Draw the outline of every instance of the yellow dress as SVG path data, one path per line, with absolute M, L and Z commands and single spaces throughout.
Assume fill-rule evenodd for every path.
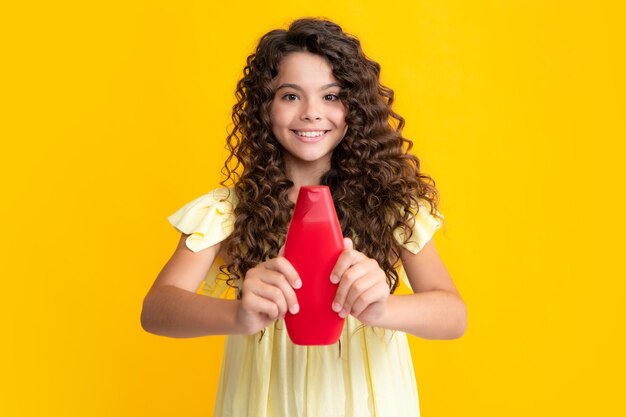
M 411 355 L 405 333 L 362 325 L 357 319 L 350 315 L 346 319 L 341 338 L 341 353 L 338 344 L 327 346 L 295 346 L 288 337 L 283 319 L 267 327 L 264 335 L 260 340 L 260 334 L 227 336 L 214 415 L 219 417 L 416 417 L 420 415 L 418 394 Z M 190 250 L 197 252 L 225 239 L 233 231 L 236 196 L 225 188 L 218 188 L 191 201 L 168 217 L 169 222 L 180 232 L 191 235 L 185 241 Z M 443 216 L 438 211 L 434 217 L 428 211 L 428 202 L 420 199 L 420 209 L 415 217 L 412 240 L 403 246 L 416 254 L 443 224 Z M 200 292 L 206 296 L 232 298 L 233 294 L 223 279 L 215 280 L 222 260 L 218 258 L 208 272 Z M 399 275 L 405 285 L 410 286 L 405 271 L 400 266 Z M 404 235 L 398 230 L 395 235 L 400 242 Z

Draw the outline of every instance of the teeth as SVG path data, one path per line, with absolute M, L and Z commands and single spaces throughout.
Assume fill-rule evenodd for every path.
M 317 137 L 322 135 L 327 131 L 322 131 L 304 132 L 294 131 L 297 135 L 307 137 Z

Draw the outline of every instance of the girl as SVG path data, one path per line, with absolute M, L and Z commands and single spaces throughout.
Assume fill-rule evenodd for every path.
M 406 332 L 426 339 L 451 339 L 460 337 L 466 329 L 466 308 L 430 237 L 443 225 L 443 216 L 437 210 L 438 193 L 431 178 L 419 172 L 419 159 L 408 153 L 413 143 L 401 135 L 405 120 L 391 109 L 394 92 L 379 83 L 380 65 L 365 56 L 356 38 L 343 32 L 339 25 L 324 19 L 302 19 L 294 21 L 287 30 L 273 30 L 263 36 L 254 54 L 250 55 L 236 91 L 237 103 L 233 108 L 234 127 L 227 139 L 230 155 L 225 164 L 222 186 L 191 201 L 167 218 L 182 235 L 177 248 L 145 297 L 141 319 L 145 331 L 172 337 L 194 337 L 218 334 L 227 335 L 215 410 L 215 416 L 253 417 L 419 416 L 418 396 Z M 301 185 L 321 184 L 330 186 L 346 246 L 328 279 L 337 284 L 336 300 L 328 307 L 347 320 L 337 346 L 301 346 L 290 343 L 284 324 L 285 314 L 299 314 L 296 291 L 302 284 L 293 266 L 281 254 L 294 203 Z M 412 287 L 413 295 L 394 295 L 400 281 Z M 228 297 L 228 288 L 235 288 L 235 297 Z

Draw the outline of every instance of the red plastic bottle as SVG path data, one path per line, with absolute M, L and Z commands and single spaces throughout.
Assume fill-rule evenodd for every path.
M 303 345 L 328 345 L 336 343 L 342 332 L 345 319 L 340 318 L 331 308 L 338 286 L 330 281 L 330 275 L 340 254 L 344 249 L 343 237 L 329 188 L 325 186 L 304 186 L 300 189 L 286 239 L 284 254 L 297 271 L 302 281 L 302 287 L 295 290 L 300 308 L 299 312 L 294 315 L 288 312 L 284 318 L 288 334 L 294 344 Z

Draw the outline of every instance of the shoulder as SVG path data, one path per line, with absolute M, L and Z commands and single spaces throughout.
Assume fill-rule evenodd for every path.
M 440 229 L 444 224 L 444 215 L 438 210 L 433 208 L 429 201 L 420 197 L 417 204 L 411 205 L 408 218 L 408 230 L 400 226 L 394 230 L 394 235 L 398 243 L 413 254 L 419 252 L 432 237 L 436 231 Z M 401 208 L 401 214 L 405 215 L 405 210 Z
M 185 204 L 169 216 L 168 220 L 175 229 L 184 234 L 189 235 L 185 241 L 188 248 L 195 252 L 203 249 L 222 241 L 232 233 L 235 218 L 234 211 L 237 201 L 234 191 L 230 188 L 220 187 L 212 190 L 202 195 L 197 197 Z
M 197 197 L 186 203 L 167 218 L 170 219 L 175 219 L 183 216 L 189 213 L 197 213 L 216 210 L 223 214 L 230 214 L 233 212 L 238 201 L 234 191 L 230 188 L 223 187 L 219 187 Z
M 232 205 L 236 205 L 237 199 L 235 192 L 232 188 L 224 187 L 219 187 L 213 189 L 208 192 L 197 197 L 185 204 L 182 208 L 190 208 L 200 206 L 217 205 L 224 203 Z

